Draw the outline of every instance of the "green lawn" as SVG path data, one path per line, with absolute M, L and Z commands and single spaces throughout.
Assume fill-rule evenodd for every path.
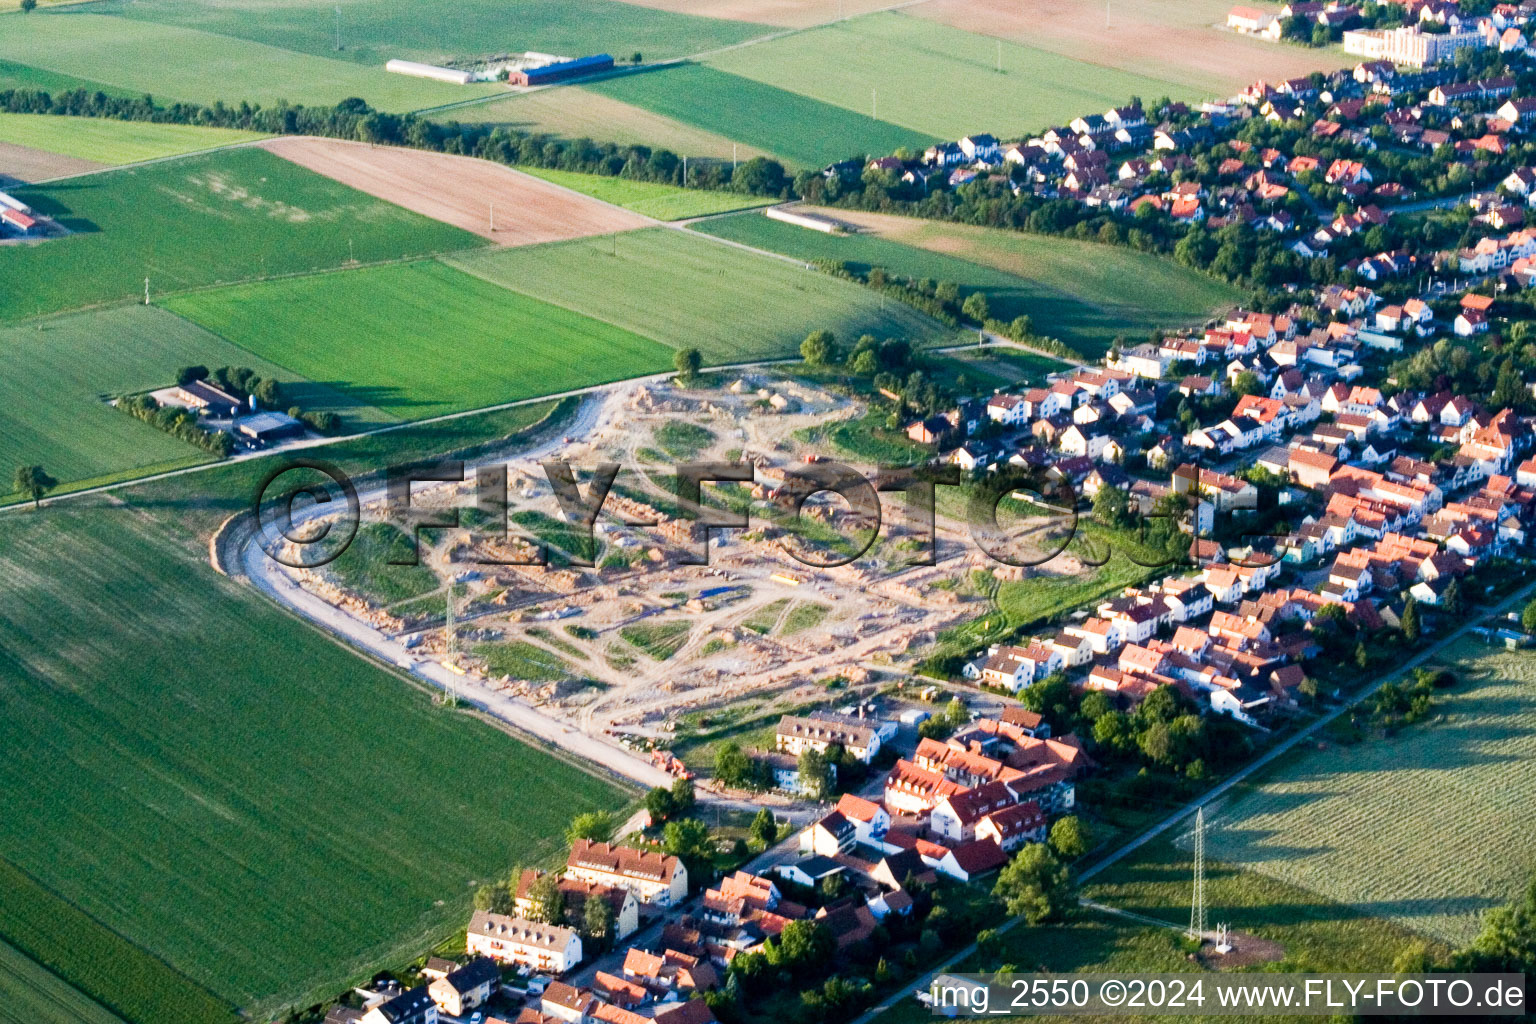
M 14 194 L 76 233 L 26 246 L 0 246 L 0 322 L 89 305 L 142 297 L 147 276 L 153 296 L 209 285 L 342 266 L 350 259 L 369 262 L 483 246 L 485 239 L 374 198 L 256 148 L 248 147 L 79 177 L 47 186 L 12 189 Z
M 412 110 L 493 94 L 504 87 L 491 83 L 462 86 L 385 72 L 382 60 L 366 65 L 328 56 L 316 56 L 224 35 L 99 13 L 93 4 L 77 9 L 64 8 L 8 19 L 0 36 L 0 58 L 56 73 L 101 82 L 119 89 L 152 94 L 158 99 L 210 103 L 221 100 L 233 105 L 243 100 L 269 105 L 282 100 L 300 104 L 333 105 L 348 97 L 361 97 L 377 108 L 392 111 Z M 334 19 L 327 6 L 313 8 L 324 17 Z
M 427 261 L 311 276 L 191 293 L 166 300 L 167 307 L 258 355 L 402 418 L 418 418 L 512 401 L 667 370 L 673 362 L 667 347 L 628 331 L 506 289 L 436 262 Z
M 307 409 L 337 411 L 351 428 L 390 422 L 381 412 L 361 406 L 328 388 L 305 381 L 194 325 L 155 307 L 129 306 L 46 319 L 30 325 L 0 329 L 0 358 L 8 370 L 0 378 L 0 489 L 8 492 L 12 469 L 19 464 L 42 464 L 52 476 L 68 485 L 99 481 L 207 461 L 207 454 L 107 405 L 102 397 L 172 385 L 177 369 L 188 364 L 246 366 L 285 383 L 286 396 Z
M 462 928 L 477 884 L 558 852 L 570 816 L 588 809 L 616 810 L 627 796 L 621 789 L 470 717 L 448 709 L 207 566 L 200 505 L 249 501 L 246 479 L 259 463 L 124 493 L 116 500 L 0 517 L 0 778 L 8 802 L 0 823 L 0 855 L 111 932 L 60 910 L 23 916 L 7 896 L 0 934 L 100 1001 L 138 1000 L 135 1024 L 227 1024 L 227 1011 L 174 1011 L 176 997 L 194 1006 L 199 984 L 256 1019 L 271 1019 L 286 1005 L 306 1005 L 384 967 L 401 964 Z M 182 984 L 156 964 L 186 975 Z M 155 958 L 136 961 L 135 945 Z
M 1002 137 L 1015 137 L 1127 102 L 1135 94 L 1148 100 L 1165 95 L 1191 101 L 1199 96 L 1187 87 L 894 13 L 886 13 L 857 18 L 714 55 L 706 62 L 715 69 L 799 93 L 811 99 L 899 125 L 917 133 L 953 139 L 984 130 Z
M 581 312 L 676 347 L 697 347 L 710 365 L 793 355 L 808 332 L 826 327 L 848 341 L 866 332 L 881 337 L 905 337 L 921 343 L 949 336 L 940 324 L 896 302 L 884 302 L 867 290 L 787 262 L 725 246 L 672 229 L 658 228 L 611 237 L 467 254 L 447 260 L 454 266 L 524 293 Z
M 769 84 L 773 78 L 757 81 L 704 65 L 684 64 L 604 80 L 584 88 L 780 156 L 793 163 L 817 167 L 852 156 L 889 153 L 900 147 L 926 148 L 935 138 L 870 116 L 867 107 L 847 109 Z M 942 91 L 930 82 L 921 89 L 935 93 Z M 745 48 L 753 51 L 767 44 Z
M 0 941 L 0 1024 L 122 1024 L 121 1019 L 79 992 L 10 945 Z
M 1087 242 L 913 220 L 899 241 L 871 233 L 829 235 L 770 219 L 755 212 L 701 222 L 695 230 L 806 260 L 841 260 L 861 272 L 878 265 L 899 276 L 955 282 L 965 292 L 984 291 L 993 317 L 1005 320 L 1029 314 L 1037 333 L 1058 338 L 1091 359 L 1104 353 L 1118 334 L 1138 341 L 1154 328 L 1199 324 L 1216 309 L 1239 301 L 1238 291 L 1154 255 Z
M 686 641 L 691 628 L 686 620 L 665 622 L 646 622 L 623 627 L 619 634 L 632 645 L 657 661 L 665 661 L 678 651 Z
M 181 154 L 266 137 L 260 133 L 186 125 L 120 121 L 105 119 L 33 114 L 0 113 L 0 142 L 13 143 L 64 155 L 110 164 L 122 164 Z
M 111 0 L 92 9 L 131 18 L 201 30 L 328 58 L 378 66 L 395 57 L 433 62 L 498 53 L 532 50 L 574 57 L 603 51 L 625 59 L 638 50 L 649 60 L 680 56 L 745 40 L 773 30 L 768 25 L 690 16 L 612 0 L 414 0 L 406 5 L 394 0 L 344 0 L 322 3 L 287 0 Z M 335 50 L 339 6 L 342 50 Z
M 568 678 L 570 674 L 569 667 L 556 655 L 534 644 L 524 641 L 511 641 L 499 643 L 478 645 L 474 650 L 475 654 L 486 659 L 488 674 L 493 676 L 508 675 L 515 679 L 537 682 L 550 682 Z
M 778 200 L 739 193 L 685 188 L 659 183 L 634 181 L 617 177 L 526 167 L 525 172 L 551 182 L 627 209 L 662 220 L 679 220 L 769 205 Z
M 1506 902 L 1536 868 L 1529 823 L 1536 806 L 1536 653 L 1503 651 L 1469 639 L 1454 645 L 1436 662 L 1461 678 L 1463 684 L 1440 698 L 1443 716 L 1403 730 L 1396 737 L 1306 751 L 1224 803 L 1209 820 L 1207 847 L 1213 855 L 1460 946 L 1477 935 L 1481 913 Z

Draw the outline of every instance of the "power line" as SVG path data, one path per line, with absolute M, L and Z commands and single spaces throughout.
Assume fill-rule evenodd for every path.
M 1207 929 L 1207 915 L 1204 890 L 1205 884 L 1204 850 L 1205 834 L 1203 807 L 1197 809 L 1194 833 L 1194 880 L 1189 931 L 1189 936 L 1197 941 L 1202 939 Z

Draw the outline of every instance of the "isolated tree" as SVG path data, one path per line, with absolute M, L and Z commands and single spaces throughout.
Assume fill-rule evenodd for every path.
M 1093 515 L 1095 520 L 1102 525 L 1115 529 L 1127 528 L 1131 521 L 1129 500 L 1125 490 L 1105 484 L 1099 487 L 1092 500 Z
M 777 840 L 778 828 L 772 813 L 766 807 L 759 810 L 751 823 L 750 830 L 752 838 L 765 849 L 771 846 Z
M 690 347 L 677 350 L 675 354 L 674 365 L 678 375 L 687 381 L 691 381 L 697 377 L 702 366 L 702 356 L 698 349 Z
M 505 884 L 489 883 L 479 887 L 474 894 L 474 908 L 500 914 L 511 914 L 514 910 L 514 902 L 511 892 Z
M 583 909 L 583 929 L 587 938 L 605 942 L 611 935 L 616 917 L 613 907 L 607 898 L 599 893 L 592 893 L 586 898 Z
M 823 366 L 835 361 L 835 338 L 831 331 L 823 329 L 810 333 L 800 344 L 800 354 L 806 363 L 813 366 Z
M 529 913 L 533 920 L 548 924 L 560 924 L 564 917 L 564 895 L 560 890 L 558 880 L 552 872 L 545 872 L 532 882 L 527 893 L 527 897 L 531 904 Z
M 1039 843 L 1028 843 L 1001 869 L 993 891 L 1003 901 L 1010 915 L 1023 915 L 1029 924 L 1038 924 L 1049 920 L 1059 913 L 1067 895 L 1068 872 L 1048 846 Z
M 1526 605 L 1522 613 L 1522 624 L 1526 631 L 1531 632 L 1536 632 L 1536 599 L 1534 599 Z
M 1022 342 L 1034 334 L 1034 328 L 1031 318 L 1027 315 L 1019 315 L 1010 323 L 1009 332 L 1011 339 Z
M 29 13 L 37 8 L 37 0 L 20 0 L 19 8 L 24 13 Z
M 177 372 L 176 379 L 178 386 L 183 386 L 195 380 L 201 380 L 208 377 L 209 373 L 207 366 L 197 365 L 182 366 Z
M 669 822 L 664 829 L 662 843 L 663 853 L 681 859 L 687 869 L 691 885 L 702 885 L 711 880 L 714 843 L 707 826 L 697 818 L 686 818 Z
M 671 795 L 674 815 L 686 814 L 696 806 L 696 794 L 693 782 L 685 778 L 678 778 L 673 782 L 670 793 Z
M 671 817 L 675 809 L 671 791 L 667 788 L 658 786 L 648 791 L 645 800 L 645 807 L 653 823 L 659 823 Z
M 812 966 L 826 963 L 834 951 L 834 940 L 824 927 L 813 920 L 801 920 L 788 921 L 781 930 L 777 942 L 769 943 L 765 951 L 770 966 L 781 967 L 793 972 Z
M 1405 639 L 1410 642 L 1416 642 L 1421 634 L 1422 627 L 1417 599 L 1410 594 L 1405 601 L 1403 612 L 1400 619 L 1401 628 Z
M 879 367 L 878 358 L 875 352 L 871 350 L 865 350 L 856 353 L 850 358 L 849 365 L 850 371 L 861 376 L 870 376 L 877 372 Z
M 573 845 L 582 839 L 601 843 L 611 838 L 614 828 L 614 821 L 611 813 L 604 811 L 592 811 L 577 815 L 567 828 L 566 837 L 569 844 Z
M 1089 850 L 1091 844 L 1089 831 L 1076 815 L 1068 815 L 1057 820 L 1051 827 L 1049 833 L 1049 846 L 1061 858 L 1072 860 L 1082 856 Z
M 826 755 L 812 747 L 808 747 L 800 754 L 797 764 L 802 789 L 813 798 L 819 800 L 824 799 L 831 790 L 830 766 Z
M 1462 614 L 1465 610 L 1465 599 L 1461 586 L 1460 580 L 1453 578 L 1447 586 L 1442 596 L 1442 602 L 1447 612 L 1453 616 Z
M 32 499 L 35 505 L 40 507 L 41 498 L 56 486 L 58 481 L 49 475 L 40 464 L 17 467 L 13 479 L 14 491 L 24 494 Z
M 985 324 L 990 315 L 989 303 L 984 293 L 978 291 L 968 295 L 962 306 L 962 312 L 964 316 L 978 323 Z
M 747 779 L 750 769 L 750 759 L 738 743 L 730 742 L 721 746 L 716 755 L 714 766 L 714 775 L 716 780 L 725 786 L 739 786 Z
M 1252 395 L 1257 397 L 1263 394 L 1262 384 L 1254 372 L 1245 370 L 1237 374 L 1233 381 L 1233 393 L 1242 396 Z

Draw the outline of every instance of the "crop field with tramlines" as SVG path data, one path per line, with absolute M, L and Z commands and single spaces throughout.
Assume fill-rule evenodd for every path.
M 304 169 L 258 148 L 246 147 L 78 177 L 52 185 L 13 189 L 12 193 L 72 232 L 68 236 L 22 246 L 0 246 L 0 321 L 143 297 L 147 277 L 152 296 L 217 284 L 487 245 L 481 237 L 411 212 Z
M 205 543 L 179 536 L 185 481 L 167 481 L 140 505 L 115 501 L 7 515 L 0 525 L 0 690 L 0 786 L 8 795 L 0 830 L 0 937 L 136 1024 L 225 1024 L 236 1007 L 253 1018 L 333 993 L 382 964 L 403 962 L 464 925 L 475 885 L 558 851 L 566 822 L 582 809 L 616 809 L 627 797 L 620 787 L 444 706 L 208 567 Z M 198 495 L 227 473 L 237 496 L 243 469 L 210 473 Z
M 793 356 L 808 332 L 827 328 L 850 343 L 863 333 L 928 343 L 951 335 L 945 327 L 925 315 L 854 284 L 783 261 L 676 230 L 656 228 L 613 236 L 450 257 L 448 262 L 472 274 L 674 346 L 699 348 L 707 365 Z
M 339 390 L 406 420 L 488 406 L 666 370 L 673 364 L 670 348 L 617 326 L 523 295 L 432 260 L 311 276 L 191 293 L 168 300 L 167 307 L 266 359 L 316 380 L 330 381 Z
M 1461 684 L 1440 699 L 1442 714 L 1388 738 L 1367 740 L 1351 746 L 1328 745 L 1306 751 L 1221 805 L 1211 819 L 1207 846 L 1212 856 L 1318 892 L 1326 897 L 1458 945 L 1476 936 L 1482 912 L 1506 902 L 1536 867 L 1530 822 L 1536 811 L 1536 653 L 1502 651 L 1470 639 L 1456 644 L 1436 663 L 1456 674 Z

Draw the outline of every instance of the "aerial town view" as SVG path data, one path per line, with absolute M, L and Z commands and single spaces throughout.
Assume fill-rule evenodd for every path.
M 905 1024 L 947 1018 L 1460 1017 L 1531 1021 L 1536 977 L 1536 0 L 409 0 L 0 0 L 0 1024 Z

